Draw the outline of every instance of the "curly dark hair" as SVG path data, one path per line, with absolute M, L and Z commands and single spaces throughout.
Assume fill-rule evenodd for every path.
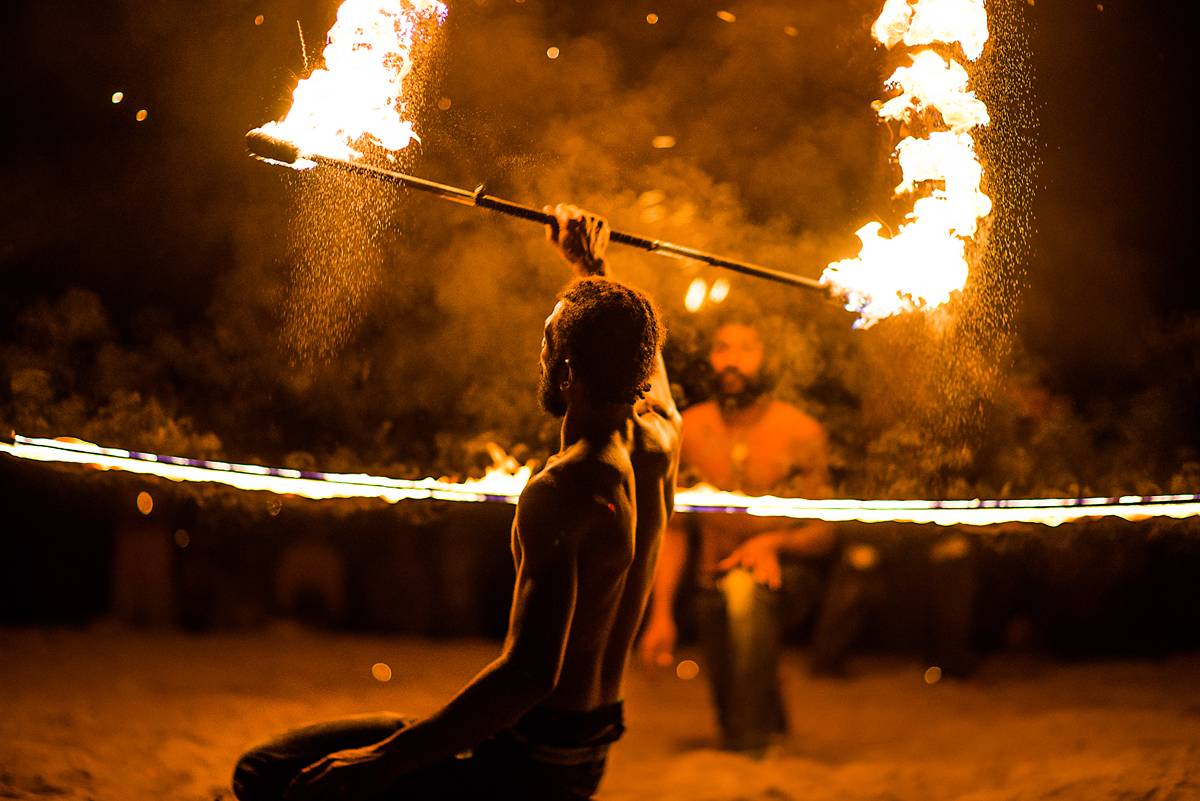
M 557 352 L 568 359 L 594 401 L 612 403 L 633 403 L 648 387 L 656 356 L 664 341 L 666 332 L 654 303 L 643 293 L 622 283 L 601 277 L 589 277 L 575 280 L 557 296 L 563 303 L 554 331 Z

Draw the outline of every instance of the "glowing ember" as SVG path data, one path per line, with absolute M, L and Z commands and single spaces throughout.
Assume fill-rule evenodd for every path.
M 859 327 L 866 327 L 886 317 L 909 310 L 940 306 L 965 285 L 969 272 L 965 243 L 977 233 L 979 221 L 991 212 L 992 202 L 981 190 L 983 173 L 971 131 L 990 122 L 987 108 L 968 88 L 968 73 L 961 64 L 930 49 L 913 53 L 910 65 L 898 67 L 884 85 L 899 94 L 875 105 L 880 117 L 929 134 L 904 138 L 894 149 L 903 176 L 895 194 L 916 196 L 911 213 L 893 236 L 882 236 L 880 223 L 867 223 L 856 232 L 862 244 L 859 256 L 829 264 L 821 280 L 845 298 L 847 308 L 860 314 Z M 935 44 L 959 45 L 968 61 L 978 58 L 987 39 L 987 18 L 981 0 L 888 0 L 871 30 L 878 41 L 890 48 L 901 42 L 909 46 Z
M 404 79 L 412 69 L 412 50 L 431 22 L 440 24 L 448 10 L 439 0 L 345 0 L 329 33 L 323 54 L 325 65 L 299 82 L 293 94 L 293 105 L 283 120 L 262 126 L 263 132 L 294 143 L 304 152 L 346 159 L 361 158 L 359 147 L 371 145 L 395 152 L 418 139 L 411 122 L 402 118 L 406 108 L 403 91 Z M 299 168 L 312 166 L 312 162 L 296 163 Z
M 707 282 L 702 278 L 697 277 L 690 283 L 685 295 L 684 305 L 688 311 L 694 313 L 698 311 L 703 305 L 708 291 Z
M 720 304 L 728 297 L 730 289 L 730 285 L 728 281 L 723 278 L 716 278 L 709 289 L 708 300 L 716 304 Z
M 317 499 L 342 498 L 379 498 L 392 503 L 403 500 L 488 501 L 514 503 L 532 474 L 532 464 L 520 466 L 496 446 L 489 446 L 494 463 L 483 479 L 454 483 L 427 478 L 413 481 L 358 474 L 335 474 L 200 460 L 105 448 L 73 438 L 37 439 L 14 435 L 12 444 L 0 442 L 0 453 L 36 461 L 72 463 L 158 476 L 172 480 L 219 483 L 245 490 L 258 490 Z M 700 485 L 676 493 L 676 511 L 715 513 L 743 513 L 755 516 L 866 522 L 902 522 L 981 526 L 1019 522 L 1055 526 L 1080 519 L 1113 516 L 1132 521 L 1154 517 L 1188 518 L 1200 515 L 1200 494 L 1079 498 L 1068 499 L 867 501 L 851 499 L 811 500 L 770 496 L 748 496 Z
M 703 278 L 697 277 L 691 281 L 685 293 L 684 306 L 690 312 L 694 313 L 699 311 L 707 301 L 715 304 L 721 304 L 728 296 L 731 288 L 729 282 L 723 278 L 716 278 L 710 286 Z

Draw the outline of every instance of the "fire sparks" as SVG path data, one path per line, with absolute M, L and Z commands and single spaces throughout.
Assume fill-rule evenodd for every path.
M 881 119 L 900 122 L 906 129 L 926 133 L 906 136 L 893 151 L 903 177 L 895 189 L 896 196 L 914 196 L 913 208 L 893 236 L 881 236 L 882 225 L 872 221 L 856 231 L 862 245 L 858 256 L 829 264 L 821 281 L 844 297 L 847 308 L 860 314 L 859 327 L 868 327 L 881 319 L 914 309 L 940 306 L 965 285 L 969 271 L 966 246 L 993 205 L 981 188 L 983 175 L 971 131 L 990 122 L 986 106 L 968 89 L 969 77 L 966 69 L 957 61 L 928 48 L 911 53 L 911 63 L 896 69 L 884 86 L 898 94 L 875 105 Z M 989 34 L 982 0 L 888 0 L 871 30 L 876 39 L 890 49 L 895 46 L 958 45 L 967 61 L 979 58 Z
M 172 480 L 218 483 L 245 490 L 256 490 L 316 499 L 347 498 L 378 498 L 393 503 L 403 500 L 484 501 L 515 503 L 532 473 L 532 464 L 520 465 L 495 445 L 489 448 L 494 464 L 482 479 L 453 482 L 432 479 L 406 480 L 359 474 L 340 474 L 227 463 L 110 449 L 72 438 L 38 439 L 14 435 L 12 444 L 0 442 L 0 452 L 28 460 L 81 464 L 100 469 L 154 475 Z M 1186 518 L 1200 515 L 1200 494 L 1079 498 L 1068 499 L 867 501 L 852 499 L 812 500 L 766 496 L 748 496 L 701 485 L 677 492 L 675 498 L 675 511 L 715 513 L 741 513 L 755 516 L 826 520 L 832 522 L 901 522 L 980 526 L 1022 522 L 1055 526 L 1080 519 L 1115 516 L 1131 521 L 1155 517 Z
M 263 132 L 296 144 L 302 152 L 346 159 L 361 158 L 360 147 L 375 146 L 394 153 L 418 139 L 410 121 L 405 119 L 404 81 L 413 67 L 412 52 L 430 25 L 442 23 L 448 8 L 437 0 L 400 0 L 394 3 L 383 3 L 378 0 L 345 0 L 338 10 L 337 21 L 328 33 L 323 66 L 299 82 L 293 94 L 293 105 L 282 121 L 264 124 Z M 313 162 L 305 161 L 294 166 L 311 167 Z

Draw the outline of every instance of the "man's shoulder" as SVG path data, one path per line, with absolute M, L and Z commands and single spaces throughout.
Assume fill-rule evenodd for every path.
M 564 507 L 569 511 L 579 511 L 589 506 L 579 502 L 609 495 L 616 491 L 625 479 L 625 473 L 620 466 L 609 460 L 590 455 L 569 454 L 550 463 L 530 480 L 522 492 L 520 502 L 524 504 L 546 505 L 557 508 Z
M 548 466 L 527 483 L 518 502 L 516 517 L 516 532 L 527 554 L 559 552 L 564 546 L 573 551 L 597 530 L 602 530 L 613 518 L 613 510 L 619 502 L 618 489 L 624 478 L 620 469 L 599 459 L 561 459 Z
M 695 424 L 703 422 L 720 421 L 720 415 L 719 406 L 715 400 L 710 400 L 692 405 L 682 412 L 682 420 L 685 427 L 690 423 Z
M 821 438 L 825 436 L 824 427 L 813 417 L 794 405 L 781 400 L 772 400 L 768 412 L 768 416 L 776 427 L 785 427 L 803 438 Z

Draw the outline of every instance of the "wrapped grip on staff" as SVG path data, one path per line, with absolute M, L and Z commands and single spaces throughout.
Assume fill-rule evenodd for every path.
M 555 216 L 528 206 L 494 196 L 486 194 L 485 186 L 481 185 L 475 191 L 475 205 L 508 215 L 539 223 L 555 225 Z

